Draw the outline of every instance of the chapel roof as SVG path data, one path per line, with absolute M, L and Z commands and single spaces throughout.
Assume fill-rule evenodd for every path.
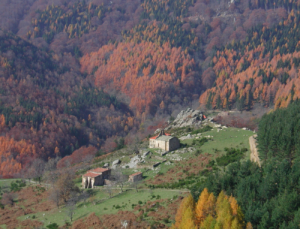
M 129 177 L 136 176 L 142 174 L 142 172 L 139 172 L 129 175 Z
M 95 169 L 89 170 L 88 172 L 98 173 L 102 173 L 107 171 L 111 169 L 105 168 L 97 168 Z
M 88 172 L 82 176 L 87 177 L 96 177 L 102 175 L 100 174 L 99 174 L 91 172 Z
M 161 135 L 163 136 L 158 136 L 160 137 L 156 138 L 156 140 L 163 141 L 168 141 L 173 138 L 175 137 L 171 136 Z

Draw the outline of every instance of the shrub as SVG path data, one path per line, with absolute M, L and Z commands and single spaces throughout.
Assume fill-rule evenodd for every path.
M 217 162 L 219 166 L 224 166 L 228 165 L 228 164 L 233 162 L 238 161 L 243 158 L 244 154 L 247 150 L 247 148 L 238 149 L 232 148 L 225 148 L 224 150 L 226 151 L 226 155 L 223 156 L 216 159 Z
M 170 222 L 168 218 L 164 218 L 163 221 L 165 223 L 169 223 Z
M 55 223 L 51 223 L 53 224 L 49 224 L 48 226 L 45 226 L 49 229 L 57 229 L 60 227 Z
M 191 134 L 196 134 L 205 132 L 209 131 L 213 129 L 212 127 L 207 125 L 207 126 L 202 127 L 204 128 L 197 129 L 192 131 Z

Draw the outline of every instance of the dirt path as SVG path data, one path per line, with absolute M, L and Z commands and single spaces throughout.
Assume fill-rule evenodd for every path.
M 250 159 L 252 161 L 258 163 L 259 166 L 261 166 L 261 164 L 258 153 L 257 148 L 256 139 L 254 139 L 258 136 L 256 135 L 252 135 L 254 136 L 250 136 L 249 138 L 250 152 L 251 150 Z

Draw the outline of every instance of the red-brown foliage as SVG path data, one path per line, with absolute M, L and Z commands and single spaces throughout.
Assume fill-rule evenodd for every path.
M 72 165 L 75 164 L 86 161 L 86 160 L 90 160 L 94 158 L 96 154 L 97 150 L 95 147 L 90 146 L 88 147 L 84 146 L 74 151 L 71 155 L 67 156 L 60 160 L 57 164 L 57 168 L 59 169 L 67 167 Z
M 117 47 L 113 45 L 108 45 L 104 46 L 96 52 L 84 56 L 81 60 L 81 71 L 91 74 L 94 68 L 99 67 L 95 73 L 95 84 L 106 91 L 114 90 L 119 91 L 131 98 L 130 106 L 141 114 L 146 113 L 154 113 L 162 100 L 166 105 L 171 102 L 171 96 L 173 96 L 183 89 L 187 91 L 194 88 L 197 79 L 194 71 L 193 73 L 194 61 L 190 56 L 185 54 L 180 48 L 171 48 L 167 42 L 162 46 L 149 42 L 143 42 L 136 44 L 131 42 L 127 43 L 119 43 Z

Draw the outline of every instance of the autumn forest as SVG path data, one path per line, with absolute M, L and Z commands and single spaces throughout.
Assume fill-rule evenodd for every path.
M 189 106 L 195 103 L 204 108 L 226 110 L 230 109 L 251 110 L 254 105 L 279 108 L 284 107 L 300 97 L 299 78 L 298 68 L 300 64 L 300 48 L 298 39 L 300 19 L 299 5 L 297 1 L 266 0 L 233 1 L 229 2 L 222 0 L 143 0 L 116 0 L 112 1 L 100 0 L 87 1 L 59 0 L 15 0 L 0 2 L 0 114 L 1 147 L 0 152 L 0 176 L 5 177 L 14 177 L 27 170 L 38 157 L 46 161 L 50 158 L 67 156 L 80 147 L 91 145 L 97 149 L 97 156 L 138 140 L 135 135 L 139 130 L 142 137 L 149 136 L 160 122 L 160 117 L 170 116 L 179 106 Z

